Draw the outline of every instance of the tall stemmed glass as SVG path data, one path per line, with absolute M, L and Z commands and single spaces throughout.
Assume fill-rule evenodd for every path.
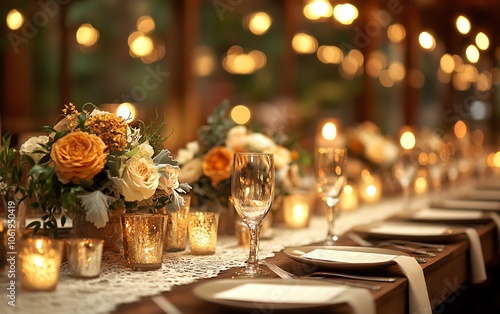
M 235 153 L 233 163 L 231 183 L 231 190 L 235 209 L 243 221 L 249 228 L 251 238 L 250 245 L 250 250 L 246 268 L 241 272 L 236 274 L 236 277 L 252 278 L 270 274 L 265 267 L 259 267 L 258 253 L 260 237 L 260 230 L 263 220 L 266 216 L 269 210 L 274 197 L 275 177 L 275 173 L 274 158 L 273 154 L 259 153 Z
M 403 210 L 410 210 L 410 185 L 415 178 L 418 170 L 418 163 L 417 158 L 413 150 L 407 150 L 405 149 L 396 161 L 392 169 L 394 175 L 399 182 L 403 190 Z
M 335 245 L 339 239 L 334 230 L 336 217 L 338 216 L 339 207 L 339 203 L 344 186 L 347 180 L 347 150 L 344 148 L 318 148 L 316 152 L 315 161 L 315 166 L 316 186 L 318 194 L 327 206 L 327 213 L 326 213 L 328 224 L 327 236 L 324 245 Z

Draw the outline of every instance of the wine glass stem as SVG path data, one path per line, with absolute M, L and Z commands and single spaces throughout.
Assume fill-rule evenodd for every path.
M 258 251 L 260 239 L 259 237 L 260 229 L 260 224 L 254 224 L 256 225 L 251 225 L 249 226 L 250 238 L 250 248 L 249 257 L 247 261 L 247 269 L 251 270 L 253 272 L 257 272 L 258 270 Z
M 334 231 L 335 225 L 335 221 L 339 204 L 339 202 L 334 202 L 336 203 L 327 206 L 327 212 L 326 212 L 328 224 L 327 236 L 325 244 L 328 245 L 334 245 L 338 241 L 338 237 L 335 233 Z
M 403 189 L 403 210 L 410 210 L 410 190 L 409 186 L 404 186 Z

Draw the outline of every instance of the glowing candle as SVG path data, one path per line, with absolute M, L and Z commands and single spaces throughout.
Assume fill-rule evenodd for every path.
M 43 238 L 31 238 L 26 240 L 20 253 L 21 269 L 21 285 L 24 290 L 33 291 L 51 291 L 56 289 L 59 276 L 63 250 L 63 242 L 41 237 Z
M 375 175 L 371 175 L 369 171 L 365 169 L 362 172 L 362 179 L 360 184 L 360 188 L 361 198 L 363 201 L 372 203 L 377 202 L 380 198 L 382 194 L 382 185 L 379 176 Z
M 357 188 L 352 185 L 348 184 L 344 187 L 342 196 L 340 202 L 340 206 L 341 210 L 345 210 L 346 211 L 356 209 L 359 203 L 358 196 Z
M 191 212 L 189 215 L 188 231 L 189 237 L 189 242 L 191 249 L 191 253 L 197 255 L 207 255 L 214 254 L 216 250 L 217 238 L 218 214 L 213 212 Z
M 307 226 L 309 222 L 310 210 L 310 204 L 311 199 L 310 195 L 305 193 L 295 194 L 285 196 L 283 200 L 284 220 L 287 227 L 292 228 L 303 228 Z

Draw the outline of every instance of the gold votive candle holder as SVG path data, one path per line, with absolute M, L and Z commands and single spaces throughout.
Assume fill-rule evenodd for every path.
M 66 241 L 66 252 L 69 271 L 72 276 L 83 278 L 94 278 L 99 276 L 101 271 L 101 264 L 104 242 L 102 239 L 80 238 L 72 238 Z
M 236 219 L 235 224 L 235 235 L 237 240 L 238 246 L 245 247 L 249 247 L 250 245 L 250 234 L 248 226 L 240 219 Z
M 28 291 L 51 291 L 55 290 L 58 282 L 64 247 L 64 243 L 62 241 L 42 237 L 38 238 L 29 238 L 24 241 L 19 255 L 20 259 L 20 279 L 22 289 Z
M 184 251 L 186 247 L 187 237 L 188 222 L 190 205 L 190 196 L 183 196 L 185 204 L 176 211 L 172 212 L 165 211 L 167 225 L 165 237 L 164 250 L 170 252 Z
M 191 253 L 195 255 L 207 255 L 214 254 L 216 250 L 218 221 L 219 216 L 218 213 L 210 212 L 190 212 L 189 217 L 188 229 L 190 248 L 191 246 Z
M 284 196 L 282 207 L 284 212 L 284 219 L 285 223 L 288 228 L 303 228 L 307 227 L 309 223 L 311 198 L 310 194 L 306 193 L 302 193 L 298 194 L 293 194 Z
M 126 269 L 133 270 L 153 270 L 160 269 L 162 264 L 164 243 L 166 224 L 166 216 L 162 214 L 126 214 L 122 215 L 122 226 L 124 253 L 126 260 Z

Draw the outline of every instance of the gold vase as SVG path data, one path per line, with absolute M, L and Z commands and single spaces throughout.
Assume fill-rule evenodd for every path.
M 126 211 L 120 209 L 115 211 L 108 211 L 109 222 L 102 228 L 97 228 L 93 223 L 86 220 L 85 212 L 79 210 L 75 211 L 72 218 L 73 222 L 73 226 L 69 237 L 76 238 L 91 238 L 104 240 L 103 252 L 109 251 L 117 253 L 120 253 L 119 243 L 122 237 L 121 226 L 121 215 Z

